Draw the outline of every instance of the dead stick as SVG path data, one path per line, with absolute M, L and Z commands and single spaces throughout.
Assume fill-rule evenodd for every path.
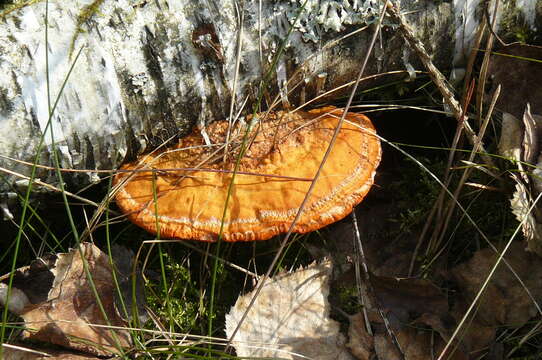
M 398 23 L 401 34 L 418 56 L 428 72 L 430 77 L 443 97 L 445 103 L 451 110 L 458 122 L 464 121 L 465 130 L 472 145 L 477 144 L 482 144 L 468 122 L 466 115 L 463 120 L 463 112 L 460 104 L 455 98 L 453 91 L 447 83 L 446 79 L 443 74 L 439 71 L 433 63 L 423 44 L 415 35 L 413 30 L 404 18 L 400 13 L 396 5 L 388 2 L 387 12 L 394 21 Z M 492 159 L 487 155 L 484 146 L 480 145 L 481 156 L 487 164 L 494 166 Z M 497 178 L 499 176 L 493 175 Z

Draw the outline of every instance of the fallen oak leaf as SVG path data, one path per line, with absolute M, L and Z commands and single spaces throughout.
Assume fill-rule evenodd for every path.
M 488 353 L 488 348 L 490 352 L 496 344 L 495 340 L 497 328 L 495 325 L 488 325 L 481 317 L 476 314 L 465 326 L 463 326 L 457 337 L 466 348 L 472 358 L 477 358 L 482 355 Z M 458 323 L 462 319 L 470 304 L 470 300 L 463 299 L 460 293 L 455 298 L 454 304 L 451 310 L 450 314 Z

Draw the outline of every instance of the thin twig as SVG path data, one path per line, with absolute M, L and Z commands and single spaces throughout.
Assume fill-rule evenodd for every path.
M 487 80 L 489 66 L 491 58 L 491 50 L 494 44 L 495 38 L 493 35 L 496 24 L 496 13 L 499 5 L 499 1 L 497 0 L 493 11 L 493 21 L 489 23 L 490 18 L 485 20 L 488 21 L 488 28 L 492 30 L 489 35 L 486 43 L 486 47 L 483 58 L 482 65 L 480 70 L 477 93 L 476 102 L 476 106 L 478 113 L 478 118 L 480 123 L 483 113 L 483 103 L 485 92 L 486 78 Z
M 426 250 L 426 254 L 428 254 L 437 247 L 436 240 L 442 233 L 444 230 L 444 220 L 445 216 L 443 210 L 445 197 L 445 193 L 442 188 L 435 205 L 437 208 L 435 221 L 433 231 Z M 447 188 L 450 185 L 451 181 L 451 173 L 450 173 L 461 136 L 463 132 L 465 122 L 466 114 L 462 114 L 461 119 L 457 124 L 456 130 L 448 157 L 448 161 L 445 169 L 444 178 L 444 183 Z M 464 99 L 464 103 L 463 110 L 465 110 L 470 102 L 474 89 L 475 83 L 473 78 L 467 93 Z M 428 222 L 432 220 L 428 218 Z
M 392 19 L 398 23 L 400 31 L 405 39 L 417 54 L 427 71 L 433 82 L 443 97 L 445 103 L 450 109 L 457 121 L 461 121 L 463 112 L 460 104 L 456 99 L 452 90 L 443 74 L 436 68 L 431 59 L 422 42 L 416 36 L 413 30 L 400 13 L 396 5 L 391 2 L 387 9 L 388 13 Z M 471 144 L 474 144 L 478 138 L 466 118 L 464 124 L 466 133 Z M 492 159 L 488 155 L 481 154 L 485 162 L 494 166 Z M 488 153 L 482 145 L 481 152 Z
M 360 299 L 364 305 L 363 310 L 366 328 L 369 335 L 373 336 L 373 334 L 367 313 L 367 308 L 373 309 L 377 310 L 384 323 L 387 332 L 392 342 L 398 351 L 400 358 L 405 359 L 404 353 L 401 346 L 392 330 L 389 322 L 376 295 L 375 289 L 372 285 L 371 277 L 362 243 L 357 221 L 355 209 L 352 213 L 353 228 L 355 241 L 354 240 L 355 256 L 360 257 L 363 270 L 364 280 L 363 285 L 359 279 L 361 279 L 360 274 L 359 259 L 356 259 L 354 263 L 356 278 L 356 283 Z
M 82 202 L 95 207 L 99 206 L 98 204 L 92 201 L 72 193 L 66 190 L 62 190 L 54 186 L 44 182 L 34 177 L 31 182 L 31 177 L 29 177 L 11 170 L 1 167 L 0 168 L 0 172 L 4 172 L 11 175 L 21 178 L 30 182 L 34 185 L 38 185 L 48 189 L 56 192 L 60 192 L 64 191 L 64 193 L 68 196 L 78 200 Z
M 367 310 L 370 308 L 376 308 L 376 305 L 369 296 L 368 291 L 369 293 L 368 287 L 370 283 L 370 279 L 368 267 L 362 244 L 355 210 L 353 210 L 351 214 L 353 226 L 355 255 L 354 260 L 354 265 L 356 280 L 356 284 L 358 292 L 358 296 L 363 307 L 362 308 L 367 333 L 371 336 L 373 336 L 372 328 L 369 319 Z M 360 262 L 362 264 L 363 270 L 363 282 L 359 281 L 361 280 Z

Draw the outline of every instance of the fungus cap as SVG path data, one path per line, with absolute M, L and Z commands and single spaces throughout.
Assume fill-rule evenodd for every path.
M 116 175 L 115 183 L 121 185 L 116 197 L 117 204 L 130 220 L 150 232 L 157 233 L 157 224 L 162 238 L 196 239 L 206 241 L 217 241 L 223 221 L 222 239 L 226 241 L 264 240 L 288 231 L 318 169 L 343 111 L 330 107 L 303 112 L 281 112 L 271 113 L 250 131 L 250 145 L 241 159 L 224 216 L 224 207 L 245 127 L 239 124 L 232 129 L 227 160 L 218 147 L 223 145 L 228 125 L 226 121 L 214 122 L 206 128 L 214 146 L 206 146 L 202 136 L 196 131 L 181 140 L 174 148 L 141 157 L 138 161 L 122 166 L 123 171 Z M 366 116 L 348 112 L 331 153 L 324 166 L 300 218 L 293 227 L 293 232 L 304 233 L 316 230 L 345 217 L 366 195 L 373 183 L 376 168 L 380 161 L 381 147 L 372 124 Z

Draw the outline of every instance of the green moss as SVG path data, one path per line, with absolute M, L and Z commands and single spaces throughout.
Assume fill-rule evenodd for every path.
M 503 35 L 502 37 L 505 42 L 513 42 L 518 41 L 522 43 L 531 43 L 537 35 L 537 32 L 532 30 L 525 18 L 524 15 L 517 6 L 516 7 L 515 2 L 508 5 L 514 9 L 507 12 L 505 11 L 499 25 L 500 31 Z
M 201 296 L 196 282 L 192 278 L 190 271 L 187 267 L 175 262 L 169 255 L 163 254 L 166 265 L 166 278 L 168 282 L 165 286 L 159 282 L 151 281 L 147 281 L 146 286 L 148 296 L 147 300 L 150 308 L 158 315 L 163 324 L 174 324 L 174 328 L 169 330 L 182 333 L 192 333 L 200 331 L 194 331 L 198 326 L 198 320 L 207 313 L 206 305 Z
M 389 190 L 394 193 L 399 194 L 398 203 L 399 215 L 395 221 L 400 223 L 396 233 L 391 235 L 395 237 L 401 234 L 411 233 L 413 229 L 424 223 L 429 213 L 441 190 L 440 186 L 431 175 L 421 169 L 413 160 L 406 158 L 403 163 L 401 170 L 402 177 L 389 185 Z M 445 164 L 445 159 L 431 159 L 420 156 L 416 156 L 417 160 L 421 162 L 431 170 L 435 174 L 438 176 L 444 172 Z
M 358 295 L 358 289 L 354 286 L 338 286 L 338 300 L 341 308 L 345 313 L 350 314 L 355 314 L 361 312 L 362 306 L 360 303 Z

